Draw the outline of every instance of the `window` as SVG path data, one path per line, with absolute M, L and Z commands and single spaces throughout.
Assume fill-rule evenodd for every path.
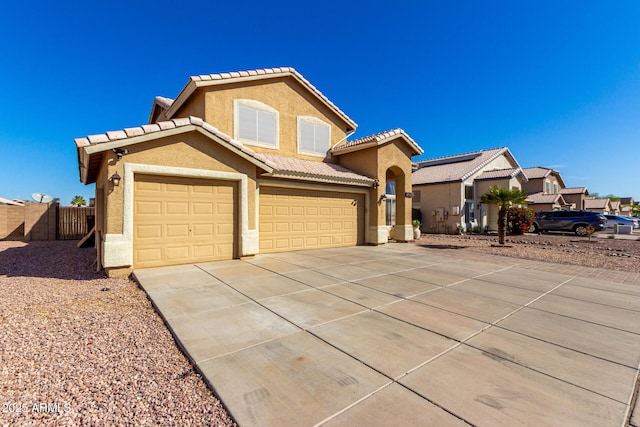
M 421 190 L 414 190 L 413 193 L 413 202 L 421 202 Z
M 553 186 L 554 190 L 554 194 L 558 194 L 559 189 L 558 184 L 557 182 L 554 182 Z
M 548 180 L 546 181 L 545 182 L 545 193 L 550 194 L 551 190 L 550 184 L 551 186 L 551 184 L 549 180 Z
M 385 202 L 385 210 L 386 226 L 394 226 L 396 223 L 396 181 L 387 181 L 385 188 L 385 193 L 386 197 Z
M 465 185 L 465 199 L 469 200 L 473 200 L 474 198 L 474 189 L 472 185 Z
M 298 127 L 298 153 L 307 154 L 325 156 L 330 147 L 330 126 L 324 122 L 317 118 L 304 116 L 305 117 L 298 117 L 297 123 Z
M 271 148 L 278 148 L 278 134 L 279 127 L 278 122 L 279 116 L 277 111 L 271 107 L 258 101 L 250 100 L 238 99 L 234 101 L 235 118 L 234 123 L 235 138 L 239 141 Z

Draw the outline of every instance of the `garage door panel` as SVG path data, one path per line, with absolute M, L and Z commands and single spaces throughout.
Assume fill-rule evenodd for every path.
M 167 224 L 166 227 L 166 236 L 169 238 L 174 238 L 189 237 L 189 226 L 185 224 Z
M 134 179 L 134 268 L 208 261 L 220 259 L 231 259 L 234 255 L 234 243 L 236 236 L 234 221 L 236 214 L 234 206 L 235 194 L 235 184 L 231 182 L 189 178 L 136 175 Z
M 157 215 L 161 214 L 162 210 L 162 202 L 142 201 L 137 201 L 135 204 L 135 209 L 138 215 Z
M 268 252 L 353 245 L 364 242 L 364 196 L 360 194 L 274 188 L 261 189 L 259 210 L 260 222 L 260 252 Z

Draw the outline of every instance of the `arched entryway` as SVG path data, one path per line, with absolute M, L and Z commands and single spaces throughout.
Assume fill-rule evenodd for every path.
M 386 180 L 385 185 L 385 223 L 389 230 L 389 238 L 404 241 L 406 237 L 405 227 L 411 225 L 406 223 L 407 219 L 406 210 L 409 205 L 406 201 L 406 176 L 401 168 L 394 166 L 387 168 L 385 176 Z

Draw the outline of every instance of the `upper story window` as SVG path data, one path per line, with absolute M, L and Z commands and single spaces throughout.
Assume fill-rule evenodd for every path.
M 301 116 L 297 118 L 298 134 L 298 153 L 320 156 L 324 157 L 329 149 L 330 147 L 330 143 L 331 129 L 329 125 L 321 120 L 314 117 L 305 116 Z
M 278 148 L 279 144 L 279 116 L 278 111 L 267 105 L 255 100 L 237 99 L 234 102 L 234 127 L 235 139 L 244 142 L 269 148 Z
M 550 194 L 551 192 L 551 184 L 549 180 L 546 180 L 545 183 L 545 193 Z
M 558 194 L 559 190 L 559 187 L 557 182 L 554 182 L 553 186 L 554 192 L 554 194 Z

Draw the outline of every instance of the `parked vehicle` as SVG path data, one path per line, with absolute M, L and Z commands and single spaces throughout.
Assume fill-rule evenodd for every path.
M 543 211 L 537 212 L 534 219 L 533 228 L 533 232 L 556 231 L 574 232 L 576 235 L 583 236 L 587 234 L 587 227 L 592 226 L 597 231 L 603 230 L 607 221 L 604 215 L 596 212 L 581 210 L 570 210 L 568 211 Z
M 630 225 L 634 228 L 638 228 L 638 223 L 634 219 L 618 215 L 605 214 L 607 221 L 605 228 L 608 229 L 613 229 L 616 224 L 621 225 Z

